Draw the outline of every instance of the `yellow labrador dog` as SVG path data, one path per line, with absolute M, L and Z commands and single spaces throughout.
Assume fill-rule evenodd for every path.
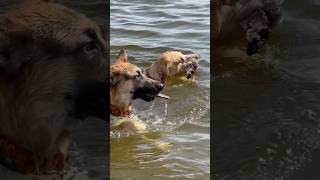
M 188 79 L 191 78 L 192 74 L 198 69 L 198 64 L 200 59 L 200 55 L 196 54 L 188 54 L 186 55 L 178 51 L 166 51 L 160 55 L 159 59 L 144 71 L 144 74 L 148 77 L 161 82 L 165 84 L 167 80 L 176 75 L 186 73 Z
M 283 2 L 283 0 L 214 0 L 213 6 L 214 6 L 213 16 L 214 22 L 214 26 L 213 30 L 214 34 L 214 39 L 228 37 L 233 37 L 233 35 L 238 35 L 243 36 L 248 40 L 247 54 L 250 55 L 255 54 L 259 48 L 263 46 L 268 38 L 270 33 L 274 27 L 278 25 L 282 21 L 281 5 Z

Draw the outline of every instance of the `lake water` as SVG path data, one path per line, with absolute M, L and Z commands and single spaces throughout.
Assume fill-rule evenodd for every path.
M 264 180 L 312 180 L 319 179 L 320 151 L 319 147 L 320 137 L 320 57 L 320 1 L 315 0 L 301 1 L 288 1 L 283 4 L 284 14 L 283 23 L 271 34 L 272 38 L 263 51 L 251 57 L 245 56 L 245 42 L 231 39 L 226 39 L 214 42 L 214 67 L 215 75 L 213 105 L 214 113 L 212 117 L 214 124 L 213 130 L 215 135 L 213 142 L 214 159 L 213 163 L 215 179 L 225 180 L 229 179 L 242 180 L 255 179 Z
M 148 138 L 172 144 L 172 148 L 168 151 L 164 151 L 155 147 L 140 136 L 118 137 L 112 137 L 110 142 L 111 172 L 111 179 L 137 179 L 141 180 L 158 179 L 209 179 L 210 159 L 210 124 L 210 98 L 209 94 L 210 74 L 209 67 L 210 59 L 209 1 L 202 1 L 179 0 L 175 1 L 163 0 L 156 1 L 140 0 L 125 1 L 117 0 L 111 0 L 111 25 L 110 29 L 111 47 L 111 62 L 115 62 L 117 54 L 121 48 L 125 49 L 129 57 L 129 61 L 137 65 L 143 69 L 151 65 L 159 57 L 160 53 L 169 50 L 177 50 L 187 53 L 192 52 L 200 54 L 203 59 L 200 63 L 200 69 L 195 75 L 193 80 L 185 81 L 185 77 L 172 79 L 165 87 L 163 93 L 171 97 L 169 101 L 157 99 L 153 102 L 147 103 L 139 100 L 134 103 L 135 112 L 140 119 L 146 122 L 149 128 Z

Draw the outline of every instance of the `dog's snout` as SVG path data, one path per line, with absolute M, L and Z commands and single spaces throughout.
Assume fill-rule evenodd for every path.
M 161 83 L 158 83 L 157 86 L 156 86 L 159 91 L 161 91 L 164 87 L 165 86 Z
M 194 64 L 192 64 L 195 70 L 198 69 L 198 63 L 194 62 L 192 63 Z

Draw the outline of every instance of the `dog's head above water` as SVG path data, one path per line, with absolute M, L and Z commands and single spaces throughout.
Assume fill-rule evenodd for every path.
M 145 101 L 151 101 L 155 99 L 155 98 L 160 92 L 164 88 L 163 84 L 159 82 L 147 77 L 142 73 L 141 69 L 134 65 L 128 62 L 127 53 L 122 49 L 119 54 L 117 62 L 111 66 L 110 73 L 110 94 L 111 104 L 121 109 L 122 108 L 126 109 L 130 105 L 132 100 L 137 99 L 141 99 Z
M 200 55 L 196 54 L 187 54 L 189 55 L 184 55 L 185 59 L 184 64 L 183 62 L 182 68 L 186 71 L 187 77 L 187 79 L 190 79 L 195 72 L 198 68 L 199 61 L 200 59 Z
M 98 25 L 85 16 L 63 6 L 55 3 L 48 2 L 44 0 L 31 0 L 21 5 L 16 10 L 12 11 L 1 17 L 0 22 L 0 77 L 3 82 L 10 81 L 9 86 L 24 86 L 28 86 L 36 88 L 40 91 L 40 87 L 47 91 L 42 93 L 65 94 L 65 100 L 70 102 L 76 106 L 86 103 L 80 99 L 92 95 L 96 95 L 100 88 L 106 90 L 107 64 L 108 51 L 106 53 L 106 42 L 102 31 Z M 15 77 L 22 81 L 16 82 L 11 79 Z M 105 97 L 95 97 L 100 99 Z M 90 108 L 80 108 L 83 110 Z M 31 75 L 35 76 L 36 78 L 31 77 Z
M 159 59 L 148 68 L 145 70 L 145 74 L 149 77 L 155 80 L 160 81 L 164 83 L 169 79 L 174 76 L 178 74 L 186 74 L 186 78 L 189 79 L 191 78 L 198 68 L 198 66 L 200 59 L 200 55 L 196 54 L 184 54 L 178 51 L 167 51 L 165 52 L 160 54 L 160 55 Z

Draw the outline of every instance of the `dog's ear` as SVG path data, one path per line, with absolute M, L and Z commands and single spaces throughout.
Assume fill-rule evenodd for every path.
M 118 60 L 116 61 L 121 62 L 127 62 L 127 55 L 125 51 L 126 50 L 121 49 L 118 56 Z
M 201 56 L 198 54 L 189 54 L 185 55 L 185 57 L 187 61 L 192 60 L 200 60 Z

